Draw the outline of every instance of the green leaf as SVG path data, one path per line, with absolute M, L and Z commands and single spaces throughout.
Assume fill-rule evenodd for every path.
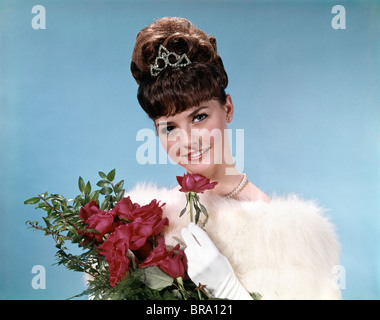
M 42 209 L 46 211 L 48 211 L 49 207 L 50 208 L 48 204 L 44 202 L 40 202 L 40 204 L 39 202 L 35 208 L 37 209 L 38 208 Z
M 85 187 L 84 191 L 85 195 L 90 195 L 91 191 L 91 186 L 90 181 L 88 181 Z
M 107 208 L 111 205 L 110 204 L 108 200 L 104 200 L 101 205 L 100 209 L 103 210 L 109 209 Z
M 48 196 L 48 191 L 47 191 L 44 193 L 43 193 L 39 195 L 43 198 L 46 198 L 47 194 Z
M 186 193 L 186 201 L 187 199 L 186 203 L 185 208 L 181 210 L 179 217 L 181 217 L 186 211 L 187 207 L 189 203 L 189 201 L 190 193 Z
M 114 187 L 114 191 L 117 193 L 121 192 L 123 189 L 124 184 L 124 180 L 121 180 L 121 181 L 117 183 Z
M 99 181 L 98 181 L 96 185 L 100 187 L 106 187 L 111 183 L 107 180 L 101 180 Z
M 121 201 L 125 194 L 124 190 L 118 194 L 115 200 L 118 202 Z
M 255 300 L 261 300 L 261 296 L 262 297 L 259 293 L 253 292 L 255 293 L 250 293 L 250 294 L 254 301 Z
M 68 224 L 67 226 L 66 224 L 66 229 L 74 235 L 78 235 L 78 230 L 73 226 Z
M 51 225 L 49 219 L 48 219 L 44 217 L 41 218 L 44 220 L 44 221 L 48 229 L 52 228 L 51 227 Z
M 112 181 L 113 181 L 115 177 L 116 169 L 114 169 L 110 171 L 107 175 L 107 180 Z
M 99 196 L 100 190 L 96 190 L 92 192 L 90 196 L 90 200 L 93 201 L 97 201 L 99 200 Z
M 58 194 L 52 194 L 51 196 L 55 199 L 59 201 L 63 201 L 64 202 L 66 200 L 62 195 Z
M 208 215 L 206 207 L 203 206 L 205 205 L 202 205 L 199 201 L 198 203 L 200 206 L 202 212 L 207 218 L 208 216 Z
M 142 268 L 137 271 L 142 273 L 139 276 L 140 280 L 144 283 L 150 288 L 158 291 L 164 289 L 164 288 L 172 285 L 173 283 L 173 278 L 164 272 L 156 266 L 152 266 L 150 267 Z
M 77 206 L 81 206 L 82 204 L 82 195 L 77 195 L 74 200 L 74 205 Z
M 89 233 L 100 234 L 100 232 L 98 230 L 94 229 L 86 229 L 86 233 Z
M 33 197 L 24 201 L 24 204 L 28 205 L 29 203 L 30 205 L 37 204 L 40 200 L 40 198 L 38 197 Z
M 199 220 L 200 216 L 201 209 L 199 208 L 196 202 L 194 202 L 194 207 L 196 211 L 195 220 L 195 224 L 197 224 Z
M 83 193 L 85 189 L 85 185 L 84 181 L 82 177 L 79 177 L 78 184 L 78 185 L 80 192 L 81 192 Z
M 104 195 L 108 195 L 112 193 L 112 188 L 108 187 L 103 187 L 100 191 L 101 194 Z
M 108 200 L 110 208 L 108 209 L 112 209 L 116 204 L 116 197 L 113 195 L 109 194 L 105 196 L 105 199 Z
M 104 172 L 100 171 L 98 173 L 101 178 L 103 179 L 107 179 L 107 176 Z
M 181 210 L 179 217 L 182 217 L 185 212 L 186 212 L 187 206 L 185 208 Z

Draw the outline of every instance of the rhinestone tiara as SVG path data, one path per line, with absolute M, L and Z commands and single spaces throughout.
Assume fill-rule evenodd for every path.
M 171 52 L 166 48 L 162 45 L 161 44 L 158 51 L 158 55 L 155 59 L 155 63 L 150 65 L 150 72 L 153 77 L 155 77 L 163 70 L 168 66 L 175 67 L 183 67 L 188 65 L 192 63 L 189 59 L 186 54 L 179 55 L 175 52 Z M 161 62 L 161 67 L 160 65 Z

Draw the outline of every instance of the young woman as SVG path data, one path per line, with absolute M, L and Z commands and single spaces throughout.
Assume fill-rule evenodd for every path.
M 231 150 L 226 135 L 227 124 L 233 120 L 234 108 L 232 97 L 224 92 L 229 81 L 221 58 L 218 54 L 215 37 L 207 35 L 188 20 L 181 18 L 162 18 L 140 31 L 137 36 L 131 63 L 131 71 L 138 84 L 138 101 L 153 122 L 161 142 L 171 159 L 190 173 L 199 173 L 218 183 L 213 189 L 201 194 L 201 201 L 207 207 L 209 218 L 206 225 L 202 228 L 178 216 L 186 201 L 184 195 L 177 188 L 170 190 L 149 185 L 140 185 L 127 193 L 137 202 L 154 197 L 166 203 L 164 213 L 169 219 L 170 225 L 165 231 L 166 242 L 170 244 L 183 243 L 188 260 L 188 274 L 194 283 L 205 285 L 208 291 L 216 297 L 234 299 L 251 299 L 250 293 L 259 293 L 263 299 L 336 299 L 342 296 L 334 280 L 334 269 L 339 263 L 339 246 L 333 226 L 314 203 L 294 196 L 271 198 L 248 180 L 247 175 L 239 171 L 232 160 Z

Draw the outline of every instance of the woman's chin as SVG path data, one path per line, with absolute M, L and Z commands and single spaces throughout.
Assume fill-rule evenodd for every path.
M 196 173 L 206 175 L 206 173 L 212 171 L 212 170 L 214 167 L 214 165 L 213 164 L 209 164 L 197 163 L 199 164 L 192 163 L 189 163 L 185 164 L 180 164 L 187 172 L 192 173 Z

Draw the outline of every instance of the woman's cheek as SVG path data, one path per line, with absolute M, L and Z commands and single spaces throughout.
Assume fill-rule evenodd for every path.
M 181 142 L 178 138 L 174 141 L 173 141 L 169 139 L 163 139 L 165 140 L 161 140 L 161 142 L 166 152 L 170 158 L 173 162 L 180 165 L 181 163 L 181 156 L 180 152 L 181 148 Z

